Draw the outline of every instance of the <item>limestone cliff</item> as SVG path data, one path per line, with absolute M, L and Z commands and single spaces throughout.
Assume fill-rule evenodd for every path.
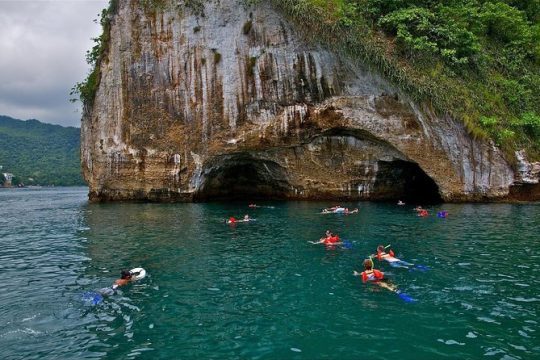
M 188 7 L 181 1 L 164 1 L 154 7 L 127 0 L 121 1 L 111 21 L 109 50 L 100 63 L 100 83 L 92 106 L 86 107 L 82 122 L 82 164 L 92 200 L 137 200 L 187 201 L 227 198 L 274 198 L 383 199 L 408 198 L 432 200 L 477 200 L 506 198 L 519 177 L 494 145 L 471 139 L 460 122 L 446 116 L 438 116 L 422 104 L 415 104 L 389 83 L 365 66 L 305 40 L 278 10 L 265 3 L 250 7 L 237 0 L 205 1 L 202 7 Z

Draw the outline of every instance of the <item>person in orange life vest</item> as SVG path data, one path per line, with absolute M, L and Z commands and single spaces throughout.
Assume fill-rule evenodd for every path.
M 233 217 L 230 217 L 226 222 L 229 224 L 234 224 L 238 221 Z
M 385 260 L 386 261 L 393 267 L 398 267 L 409 268 L 407 267 L 412 266 L 415 265 L 401 260 L 396 257 L 395 258 L 395 254 L 392 249 L 387 253 L 385 252 L 385 248 L 382 244 L 377 247 L 377 254 L 372 256 L 376 256 L 379 261 Z
M 122 286 L 127 285 L 132 279 L 132 275 L 130 271 L 128 270 L 122 270 L 121 273 L 121 278 L 116 280 L 112 286 L 112 289 L 115 290 L 119 287 Z
M 373 262 L 370 257 L 369 259 L 365 259 L 363 263 L 364 270 L 361 274 L 356 271 L 352 271 L 354 276 L 360 276 L 365 284 L 368 281 L 376 284 L 381 287 L 385 288 L 391 291 L 397 291 L 396 287 L 392 284 L 387 283 L 384 277 L 384 273 L 380 271 L 373 268 Z

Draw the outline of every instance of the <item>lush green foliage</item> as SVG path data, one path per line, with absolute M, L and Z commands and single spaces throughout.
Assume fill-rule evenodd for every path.
M 14 174 L 13 184 L 23 183 L 27 185 L 53 185 L 60 186 L 85 185 L 81 175 L 79 150 L 80 146 L 80 129 L 72 127 L 64 127 L 57 125 L 44 124 L 36 120 L 21 121 L 0 115 L 0 163 L 3 167 L 1 171 Z M 3 176 L 0 182 L 4 181 Z
M 82 82 L 75 84 L 70 93 L 71 96 L 78 96 L 78 98 L 71 98 L 72 103 L 79 100 L 84 104 L 90 105 L 93 104 L 95 94 L 99 85 L 100 75 L 100 69 L 99 64 L 103 56 L 108 52 L 110 39 L 110 24 L 111 18 L 116 12 L 118 8 L 118 0 L 110 0 L 108 9 L 103 9 L 101 14 L 100 21 L 102 28 L 102 33 L 99 37 L 91 39 L 96 43 L 86 54 L 86 61 L 91 66 L 91 70 L 86 79 Z
M 533 158 L 540 159 L 540 137 L 538 125 L 540 108 L 540 0 L 292 0 L 271 0 L 280 8 L 284 10 L 315 40 L 323 41 L 339 50 L 350 54 L 377 68 L 394 83 L 415 99 L 431 104 L 436 111 L 447 113 L 462 120 L 472 136 L 492 139 L 508 152 L 525 147 Z

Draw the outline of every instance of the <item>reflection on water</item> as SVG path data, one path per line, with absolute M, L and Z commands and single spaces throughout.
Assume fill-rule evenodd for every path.
M 481 204 L 447 205 L 430 208 L 431 217 L 418 219 L 410 208 L 387 204 L 359 203 L 345 205 L 361 208 L 358 215 L 317 214 L 327 203 L 299 202 L 272 203 L 276 208 L 249 209 L 244 203 L 195 204 L 87 204 L 86 189 L 0 190 L 0 269 L 4 282 L 0 297 L 0 348 L 7 359 L 140 358 L 264 358 L 268 359 L 361 358 L 479 358 L 485 356 L 509 359 L 534 359 L 540 352 L 537 317 L 540 313 L 538 236 L 540 205 Z M 379 244 L 391 244 L 399 258 L 429 267 L 429 271 L 410 271 L 376 263 L 398 287 L 419 301 L 409 305 L 384 289 L 363 284 L 351 274 Z M 128 285 L 96 307 L 81 302 L 81 293 L 111 285 L 123 268 L 144 267 L 149 274 L 143 281 Z M 330 249 L 306 243 L 322 236 L 327 228 L 353 243 L 353 249 Z M 230 216 L 241 217 L 247 212 L 258 221 L 230 226 L 223 221 Z M 441 209 L 450 211 L 447 220 L 433 216 Z

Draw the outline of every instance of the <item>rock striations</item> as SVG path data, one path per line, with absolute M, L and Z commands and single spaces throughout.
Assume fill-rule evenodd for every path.
M 187 6 L 184 1 L 161 1 L 158 6 L 123 0 L 112 17 L 108 50 L 100 64 L 100 82 L 93 104 L 86 104 L 82 122 L 82 162 L 84 175 L 89 184 L 91 200 L 199 201 L 217 199 L 285 198 L 290 199 L 402 199 L 461 201 L 507 198 L 522 172 L 515 172 L 495 145 L 471 139 L 461 123 L 449 117 L 436 115 L 424 104 L 417 104 L 367 67 L 304 39 L 279 10 L 263 2 L 252 7 L 238 0 L 205 1 L 203 6 Z

